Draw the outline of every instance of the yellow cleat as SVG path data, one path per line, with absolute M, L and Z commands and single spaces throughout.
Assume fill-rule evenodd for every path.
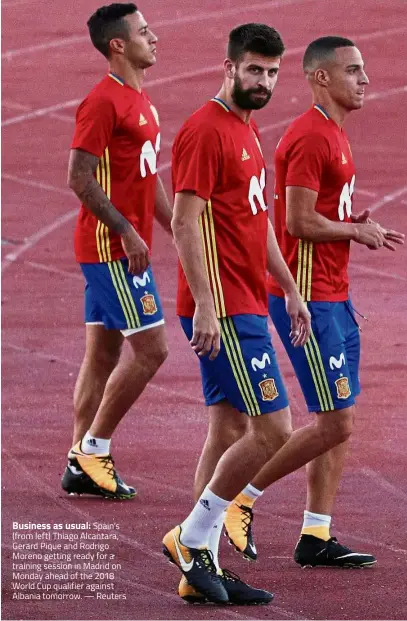
M 257 558 L 257 551 L 253 539 L 252 530 L 253 512 L 251 507 L 241 503 L 241 493 L 229 506 L 226 512 L 224 524 L 225 528 L 225 534 L 228 538 L 230 543 L 234 546 L 237 551 L 243 554 L 244 558 L 254 562 Z
M 79 468 L 77 468 L 79 475 L 81 470 L 93 483 L 96 489 L 100 491 L 102 495 L 111 498 L 126 499 L 133 498 L 136 494 L 136 490 L 126 485 L 121 479 L 115 469 L 114 462 L 110 454 L 87 454 L 82 451 L 80 441 L 69 451 L 69 462 L 76 463 Z M 71 490 L 75 493 L 82 493 L 75 488 Z M 70 481 L 69 485 L 73 486 L 73 482 Z M 73 471 L 71 477 L 75 477 Z M 66 491 L 71 491 L 65 487 Z M 84 493 L 90 493 L 85 490 Z

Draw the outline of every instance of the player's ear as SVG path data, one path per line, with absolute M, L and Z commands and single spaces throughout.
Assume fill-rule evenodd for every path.
M 124 52 L 124 47 L 125 43 L 123 39 L 115 38 L 110 40 L 109 45 L 112 54 L 113 53 L 123 54 Z
M 319 68 L 317 69 L 316 69 L 314 73 L 314 77 L 315 83 L 321 86 L 326 86 L 330 83 L 329 74 L 325 69 Z
M 224 66 L 225 76 L 230 79 L 234 79 L 234 74 L 235 66 L 233 62 L 229 59 L 227 57 L 224 62 Z

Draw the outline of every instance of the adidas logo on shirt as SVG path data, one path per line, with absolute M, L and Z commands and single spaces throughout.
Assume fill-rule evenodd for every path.
M 144 116 L 142 115 L 144 114 L 140 114 L 139 122 L 139 126 L 142 126 L 147 124 L 148 123 Z
M 246 161 L 250 159 L 250 155 L 247 152 L 245 148 L 243 148 L 241 159 L 242 161 Z
M 341 160 L 343 165 L 346 165 L 348 162 L 343 152 L 342 153 L 342 160 Z

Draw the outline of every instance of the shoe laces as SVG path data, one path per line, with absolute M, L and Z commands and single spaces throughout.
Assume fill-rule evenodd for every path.
M 198 551 L 198 562 L 201 562 L 205 569 L 207 569 L 210 574 L 213 574 L 213 578 L 217 580 L 220 578 L 217 574 L 217 570 L 214 561 L 214 557 L 212 551 L 206 548 L 199 550 Z
M 106 456 L 100 457 L 99 458 L 100 462 L 107 471 L 109 475 L 113 480 L 115 476 L 115 472 L 114 461 L 110 454 Z
M 221 577 L 227 581 L 238 582 L 243 582 L 238 575 L 231 571 L 227 569 L 222 569 L 222 573 Z
M 253 512 L 251 508 L 244 505 L 238 505 L 242 513 L 241 522 L 242 520 L 242 529 L 244 533 L 245 536 L 248 537 L 249 530 L 251 526 L 251 524 L 253 520 Z

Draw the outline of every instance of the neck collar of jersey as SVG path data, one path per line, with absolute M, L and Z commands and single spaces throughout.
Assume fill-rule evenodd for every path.
M 114 73 L 109 71 L 108 76 L 111 78 L 120 84 L 120 85 L 124 86 L 125 85 L 125 81 L 120 77 Z
M 229 111 L 230 113 L 231 109 L 222 99 L 218 97 L 214 97 L 211 101 L 213 101 L 217 103 L 223 107 L 228 113 Z
M 327 120 L 330 120 L 330 118 L 328 114 L 323 107 L 318 104 L 314 104 L 314 108 L 318 110 Z

